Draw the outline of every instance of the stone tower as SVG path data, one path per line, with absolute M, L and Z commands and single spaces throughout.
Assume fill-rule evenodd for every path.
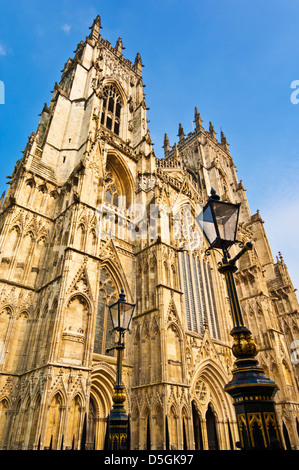
M 142 70 L 143 64 L 138 52 L 134 64 L 124 57 L 122 38 L 118 39 L 114 48 L 101 34 L 101 20 L 98 15 L 93 24 L 89 36 L 78 44 L 75 55 L 66 62 L 60 83 L 55 84 L 50 105 L 44 105 L 37 131 L 30 136 L 22 157 L 16 164 L 0 213 L 0 340 L 1 352 L 0 401 L 0 448 L 5 449 L 80 449 L 82 430 L 86 422 L 86 449 L 104 449 L 106 419 L 112 407 L 112 395 L 116 374 L 116 356 L 105 351 L 114 343 L 107 306 L 117 299 L 122 286 L 128 300 L 136 304 L 131 335 L 127 334 L 123 372 L 127 411 L 130 415 L 131 449 L 147 449 L 150 433 L 151 449 L 234 449 L 238 438 L 233 403 L 223 389 L 229 381 L 233 364 L 230 332 L 232 325 L 224 280 L 217 270 L 217 254 L 206 257 L 206 246 L 196 224 L 197 209 L 206 202 L 212 186 L 223 200 L 242 203 L 238 238 L 254 241 L 255 249 L 240 260 L 237 283 L 246 321 L 260 350 L 259 361 L 268 376 L 278 384 L 277 409 L 286 446 L 299 448 L 298 433 L 299 410 L 298 375 L 291 349 L 298 338 L 298 302 L 282 256 L 273 259 L 260 214 L 251 215 L 242 181 L 238 181 L 227 141 L 222 132 L 220 142 L 212 125 L 205 131 L 199 112 L 195 108 L 195 130 L 186 136 L 180 124 L 177 144 L 171 146 L 165 133 L 164 158 L 156 158 L 148 127 Z

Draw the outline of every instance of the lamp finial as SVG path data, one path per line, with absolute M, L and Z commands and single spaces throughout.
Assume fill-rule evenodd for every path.
M 211 188 L 211 193 L 210 198 L 214 200 L 220 200 L 220 198 L 216 193 L 215 189 L 213 188 Z
M 120 292 L 119 298 L 121 301 L 125 301 L 125 296 L 124 289 L 125 288 L 121 287 L 121 294 Z

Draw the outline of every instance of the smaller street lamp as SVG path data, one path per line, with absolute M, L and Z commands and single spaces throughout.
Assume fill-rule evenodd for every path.
M 264 375 L 262 367 L 258 367 L 258 362 L 255 358 L 258 352 L 250 331 L 244 324 L 243 316 L 233 274 L 237 271 L 236 261 L 247 251 L 252 249 L 253 245 L 250 241 L 243 245 L 236 239 L 239 215 L 240 205 L 221 201 L 213 188 L 210 197 L 202 212 L 202 229 L 209 246 L 205 254 L 209 254 L 211 249 L 222 250 L 222 262 L 218 264 L 218 269 L 225 277 L 232 315 L 233 327 L 231 334 L 234 339 L 232 350 L 236 359 L 235 368 L 232 372 L 234 378 L 223 388 L 233 398 L 240 437 L 240 444 L 243 449 L 260 450 L 266 449 L 283 448 L 282 442 L 273 399 L 277 389 L 276 384 Z M 229 253 L 229 248 L 237 243 L 244 248 L 232 259 Z
M 135 304 L 128 303 L 125 299 L 124 289 L 122 287 L 120 293 L 118 301 L 113 304 L 109 306 L 109 310 L 113 326 L 113 330 L 120 332 L 120 339 L 125 332 L 125 331 L 129 330 L 131 321 L 135 306 Z
M 122 287 L 118 301 L 108 306 L 113 326 L 112 334 L 114 331 L 118 332 L 118 340 L 114 347 L 106 350 L 107 353 L 115 349 L 117 350 L 117 368 L 116 383 L 114 387 L 113 402 L 113 406 L 109 418 L 109 450 L 128 450 L 128 417 L 124 408 L 124 403 L 126 398 L 122 381 L 122 366 L 123 352 L 125 348 L 124 339 L 125 332 L 129 330 L 135 306 L 135 304 L 128 303 L 125 299 L 124 289 Z

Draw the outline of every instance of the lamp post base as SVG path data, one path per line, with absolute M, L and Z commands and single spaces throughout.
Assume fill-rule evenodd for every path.
M 123 409 L 113 409 L 110 414 L 109 421 L 109 450 L 128 450 L 128 417 Z
M 237 269 L 233 262 L 242 254 L 238 254 L 231 263 L 222 264 L 219 268 L 219 272 L 225 275 L 230 302 L 232 316 L 234 327 L 230 335 L 235 339 L 231 350 L 236 358 L 235 364 L 235 368 L 232 372 L 233 376 L 232 380 L 225 386 L 225 391 L 233 398 L 240 437 L 240 445 L 242 449 L 250 450 L 283 449 L 275 408 L 275 403 L 273 398 L 277 390 L 277 384 L 265 376 L 262 368 L 258 366 L 258 362 L 255 358 L 258 352 L 256 345 L 253 340 L 251 331 L 244 325 L 242 313 L 234 278 L 234 274 Z M 248 249 L 248 246 L 239 253 L 242 253 Z
M 113 401 L 113 407 L 110 413 L 109 420 L 109 440 L 108 444 L 109 450 L 128 450 L 128 417 L 124 408 L 123 404 L 125 400 L 125 394 L 122 386 L 115 386 L 114 390 Z
M 272 450 L 283 449 L 279 427 L 277 420 L 273 397 L 276 393 L 277 387 L 273 381 L 265 376 L 262 368 L 258 366 L 258 362 L 253 356 L 238 358 L 235 363 L 236 367 L 232 372 L 233 376 L 232 380 L 225 386 L 225 391 L 233 398 L 240 438 L 240 445 L 243 450 Z

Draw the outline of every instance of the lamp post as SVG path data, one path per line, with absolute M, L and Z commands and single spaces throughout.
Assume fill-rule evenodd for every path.
M 134 312 L 135 304 L 128 303 L 125 299 L 124 289 L 122 287 L 118 301 L 108 306 L 113 326 L 112 332 L 118 332 L 118 340 L 113 348 L 107 349 L 106 353 L 116 348 L 117 352 L 117 366 L 116 383 L 114 387 L 113 402 L 113 407 L 110 413 L 109 420 L 109 441 L 108 445 L 110 450 L 128 450 L 128 417 L 124 408 L 124 403 L 126 398 L 122 381 L 122 366 L 123 352 L 125 348 L 124 339 L 125 332 L 129 330 L 132 317 Z
M 223 389 L 233 398 L 240 438 L 240 447 L 247 450 L 282 449 L 283 446 L 275 409 L 275 404 L 273 398 L 277 390 L 276 384 L 264 375 L 263 369 L 258 366 L 258 362 L 255 358 L 258 352 L 257 348 L 252 338 L 251 331 L 245 326 L 234 277 L 234 273 L 238 270 L 235 263 L 245 252 L 252 249 L 252 243 L 248 242 L 243 245 L 236 238 L 239 215 L 240 205 L 221 201 L 213 188 L 210 197 L 202 212 L 202 229 L 210 247 L 205 253 L 209 254 L 210 249 L 220 250 L 223 257 L 218 269 L 225 277 L 232 315 L 233 327 L 231 334 L 234 340 L 232 351 L 236 358 L 235 367 L 232 372 L 233 378 Z M 244 248 L 232 259 L 229 253 L 230 247 L 237 243 Z

